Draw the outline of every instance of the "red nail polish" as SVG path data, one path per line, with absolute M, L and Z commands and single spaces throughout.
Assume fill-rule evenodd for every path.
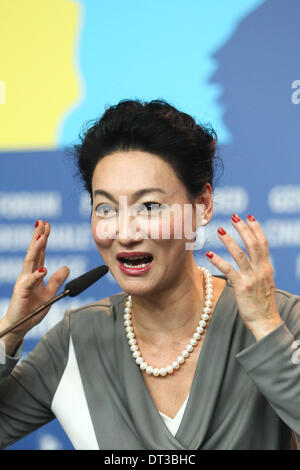
M 38 271 L 41 272 L 45 272 L 45 268 L 43 267 L 41 267 L 41 269 L 40 267 Z
M 40 233 L 36 239 L 37 241 L 41 236 L 41 235 Z
M 220 235 L 225 235 L 226 233 L 226 231 L 221 227 L 217 230 Z
M 233 221 L 234 222 L 236 223 L 240 221 L 241 220 L 237 214 L 233 214 L 231 218 Z
M 213 253 L 209 251 L 207 253 L 206 251 L 206 256 L 211 259 L 212 257 L 213 259 Z
M 255 221 L 256 220 L 252 215 L 248 215 L 247 218 L 247 219 L 251 221 Z
M 37 228 L 39 224 L 39 220 L 37 220 L 35 224 L 35 228 Z

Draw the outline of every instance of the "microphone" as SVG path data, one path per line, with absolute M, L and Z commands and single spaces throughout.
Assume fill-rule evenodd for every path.
M 105 265 L 95 268 L 67 283 L 63 292 L 43 304 L 20 320 L 1 332 L 0 333 L 0 338 L 7 334 L 30 318 L 39 313 L 44 309 L 55 302 L 62 298 L 66 296 L 74 297 L 78 295 L 102 277 L 108 272 L 108 267 Z

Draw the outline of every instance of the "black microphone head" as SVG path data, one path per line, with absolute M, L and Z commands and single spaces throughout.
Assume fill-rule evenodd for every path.
M 71 291 L 67 295 L 73 297 L 78 295 L 98 280 L 102 277 L 108 272 L 108 268 L 106 265 L 102 265 L 82 275 L 67 283 L 65 287 L 65 291 L 69 290 Z

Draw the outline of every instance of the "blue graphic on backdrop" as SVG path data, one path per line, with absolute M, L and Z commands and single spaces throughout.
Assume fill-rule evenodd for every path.
M 222 185 L 240 185 L 248 192 L 249 202 L 242 217 L 252 212 L 262 224 L 269 243 L 276 273 L 276 287 L 296 293 L 300 292 L 300 161 L 299 148 L 300 106 L 294 103 L 292 83 L 300 77 L 299 60 L 294 48 L 299 39 L 300 6 L 298 0 L 291 0 L 285 7 L 280 0 L 269 0 L 242 21 L 231 38 L 214 56 L 220 66 L 211 79 L 212 83 L 220 83 L 224 90 L 219 99 L 225 110 L 223 117 L 226 126 L 234 137 L 229 145 L 223 145 L 220 150 L 225 166 Z
M 114 104 L 125 98 L 141 98 L 146 100 L 163 98 L 203 121 L 212 121 L 222 141 L 231 141 L 231 136 L 221 119 L 223 107 L 217 103 L 216 98 L 222 88 L 217 84 L 209 85 L 208 79 L 218 65 L 213 59 L 212 54 L 228 40 L 240 20 L 255 8 L 262 4 L 264 0 L 211 0 L 207 2 L 196 0 L 185 2 L 181 0 L 165 0 L 161 2 L 141 2 L 137 0 L 131 0 L 129 4 L 125 2 L 115 2 L 96 2 L 92 0 L 81 0 L 84 11 L 84 23 L 82 28 L 79 52 L 79 66 L 83 74 L 85 95 L 81 103 L 66 116 L 61 126 L 59 137 L 62 147 L 76 140 L 83 122 L 95 119 L 103 113 L 105 106 Z

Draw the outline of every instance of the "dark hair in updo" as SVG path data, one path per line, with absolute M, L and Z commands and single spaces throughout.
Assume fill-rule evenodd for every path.
M 79 136 L 80 142 L 73 147 L 73 153 L 79 173 L 79 177 L 83 181 L 85 189 L 89 192 L 92 202 L 92 177 L 95 168 L 100 159 L 117 151 L 139 150 L 154 154 L 160 157 L 173 168 L 177 176 L 185 186 L 188 196 L 191 201 L 202 192 L 205 183 L 209 182 L 214 189 L 214 164 L 216 157 L 216 149 L 217 137 L 215 131 L 208 126 L 197 124 L 194 118 L 187 114 L 178 110 L 164 100 L 159 99 L 148 102 L 143 102 L 139 100 L 122 100 L 116 105 L 108 107 L 100 119 L 93 121 L 91 126 L 84 134 Z

